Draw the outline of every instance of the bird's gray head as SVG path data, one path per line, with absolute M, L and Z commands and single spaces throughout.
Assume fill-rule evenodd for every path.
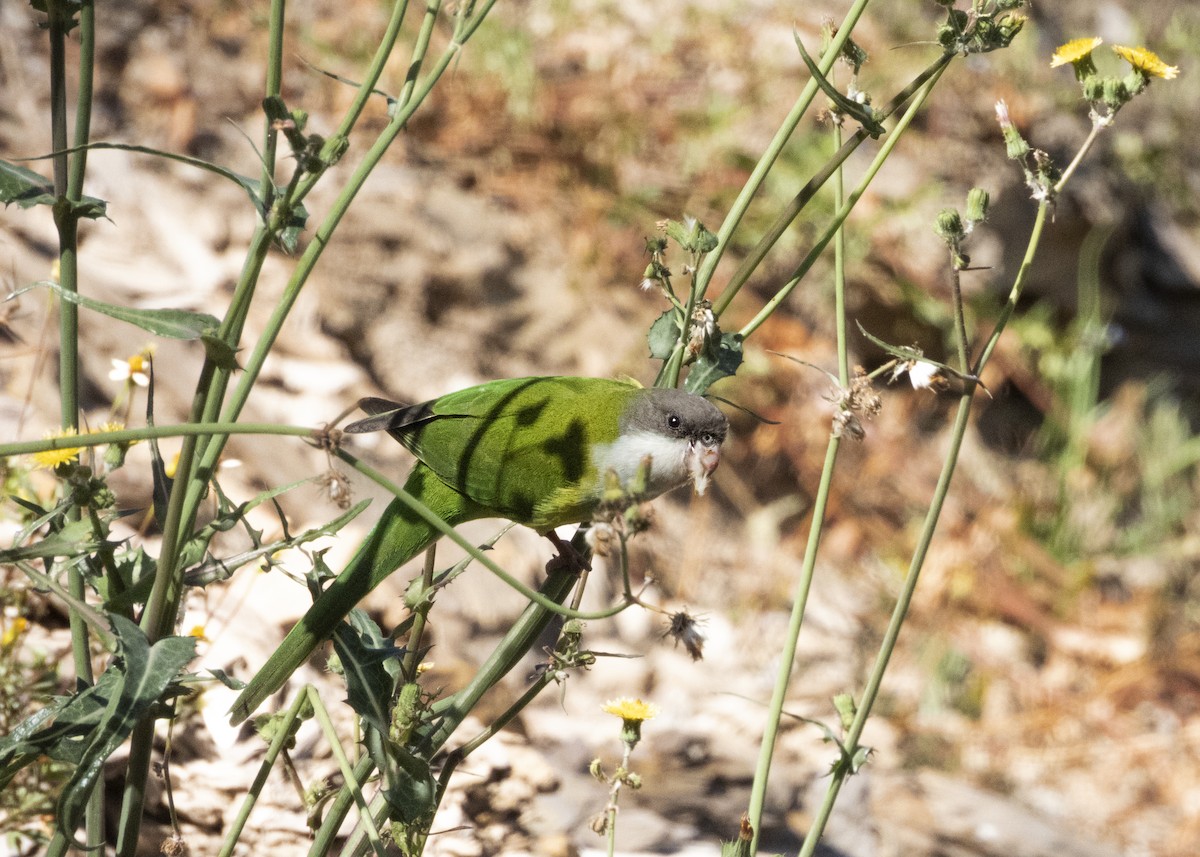
M 691 479 L 698 493 L 703 494 L 709 478 L 719 463 L 721 446 L 727 434 L 728 420 L 719 409 L 703 397 L 674 388 L 651 388 L 635 398 L 622 418 L 621 433 L 656 434 L 687 446 L 683 461 L 686 477 Z

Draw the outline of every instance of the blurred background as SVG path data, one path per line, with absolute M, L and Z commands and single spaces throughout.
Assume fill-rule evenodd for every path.
M 992 214 L 968 247 L 978 271 L 964 278 L 972 335 L 986 337 L 1022 255 L 1035 212 L 1018 167 L 1005 159 L 993 107 L 1002 98 L 1027 139 L 1066 165 L 1091 125 L 1069 70 L 1048 68 L 1053 48 L 1074 37 L 1102 35 L 1099 64 L 1124 71 L 1106 45 L 1145 45 L 1181 70 L 1125 107 L 1059 202 L 1020 310 L 991 364 L 941 525 L 866 742 L 877 752 L 844 792 L 824 853 L 850 855 L 1194 855 L 1200 834 L 1200 538 L 1195 427 L 1200 411 L 1200 156 L 1188 129 L 1199 113 L 1200 8 L 1188 1 L 1039 3 L 1010 50 L 954 62 L 927 108 L 849 220 L 849 315 L 877 337 L 943 358 L 950 343 L 948 266 L 931 221 L 977 185 L 992 192 Z M 657 220 L 695 215 L 714 231 L 806 79 L 792 27 L 815 52 L 823 20 L 843 16 L 845 4 L 718 0 L 645 4 L 501 2 L 359 196 L 306 289 L 252 398 L 246 418 L 316 425 L 334 420 L 362 394 L 416 401 L 492 378 L 535 373 L 655 378 L 644 335 L 666 303 L 638 287 Z M 832 416 L 827 377 L 770 351 L 834 370 L 831 269 L 823 262 L 748 344 L 744 366 L 713 391 L 779 424 L 735 413 L 724 463 L 708 497 L 658 500 L 658 527 L 636 543 L 634 567 L 655 602 L 700 614 L 708 641 L 702 662 L 671 646 L 663 616 L 637 610 L 587 628 L 591 647 L 638 658 L 607 658 L 543 701 L 481 755 L 448 800 L 432 854 L 571 854 L 603 847 L 587 826 L 607 797 L 585 770 L 590 759 L 619 760 L 619 722 L 599 711 L 604 699 L 637 695 L 661 706 L 633 760 L 646 785 L 623 798 L 617 838 L 623 853 L 707 855 L 734 833 L 746 799 Z M 862 688 L 941 464 L 953 398 L 901 383 L 881 391 L 885 405 L 861 443 L 844 444 L 788 711 L 836 724 L 830 697 Z M 180 151 L 256 175 L 266 24 L 261 3 L 101 4 L 94 138 Z M 82 228 L 81 291 L 115 303 L 224 312 L 256 218 L 240 188 L 179 164 L 113 150 L 90 156 L 87 193 L 109 201 L 108 218 Z M 368 60 L 389 13 L 384 3 L 310 1 L 290 7 L 283 98 L 311 114 L 308 130 L 329 133 L 354 92 L 317 69 L 355 79 Z M 176 800 L 193 853 L 208 853 L 255 770 L 259 739 L 221 725 L 228 700 L 217 689 L 203 696 L 172 761 Z M 202 666 L 250 674 L 304 609 L 303 587 L 249 570 L 194 597 L 183 624 L 203 628 Z M 36 290 L 2 307 L 0 430 L 5 438 L 38 438 L 58 420 L 52 305 Z M 34 9 L 0 5 L 0 151 L 8 160 L 49 151 L 47 49 Z M 477 570 L 446 591 L 434 628 L 435 687 L 455 688 L 520 610 L 520 600 Z M 935 56 L 936 3 L 873 3 L 854 37 L 871 54 L 859 84 L 882 104 Z M 834 754 L 815 727 L 789 720 L 779 742 L 762 847 L 794 851 L 809 823 Z M 714 279 L 714 288 L 830 152 L 829 130 L 810 115 L 800 127 Z M 137 423 L 145 392 L 124 403 L 111 366 L 149 344 L 138 329 L 83 314 L 84 405 L 96 425 L 130 404 Z M 327 471 L 324 455 L 301 445 L 237 438 L 221 484 L 235 497 Z M 49 276 L 58 246 L 48 210 L 0 210 L 0 270 L 6 291 Z M 811 205 L 730 308 L 723 327 L 736 330 L 786 280 L 833 208 L 827 195 Z M 279 777 L 245 840 L 255 853 L 300 853 L 305 821 L 295 793 Z M 156 344 L 155 416 L 162 423 L 185 417 L 201 356 L 198 345 Z M 377 98 L 345 156 L 307 203 L 319 216 L 387 115 Z M 52 664 L 69 650 L 63 616 L 35 598 L 26 645 Z M 535 581 L 550 549 L 528 531 L 505 537 L 497 557 Z M 284 504 L 293 533 L 338 514 L 318 487 L 299 488 Z M 253 342 L 293 266 L 278 251 L 268 261 L 246 342 Z M 149 505 L 146 453 L 136 451 L 116 488 L 123 509 Z M 399 477 L 410 463 L 396 444 L 367 438 L 355 450 Z M 296 749 L 302 772 L 317 778 L 336 769 L 316 734 Z M 405 572 L 371 597 L 382 622 L 399 621 Z M 887 357 L 859 337 L 851 359 L 870 369 Z M 342 559 L 369 522 L 356 521 L 327 557 Z M 403 82 L 405 51 L 383 80 L 395 92 Z M 848 165 L 852 182 L 874 153 L 864 146 Z M 595 607 L 617 591 L 593 581 Z M 6 568 L 0 588 L 26 586 Z

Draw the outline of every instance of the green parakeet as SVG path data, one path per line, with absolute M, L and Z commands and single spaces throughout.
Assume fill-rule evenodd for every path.
M 678 389 L 644 388 L 630 382 L 572 377 L 536 377 L 488 382 L 413 407 L 369 397 L 359 405 L 372 416 L 346 427 L 349 433 L 386 430 L 418 458 L 403 488 L 452 526 L 480 518 L 506 518 L 548 535 L 557 526 L 589 520 L 599 501 L 607 472 L 612 471 L 625 486 L 649 457 L 648 496 L 652 497 L 691 481 L 701 494 L 718 463 L 727 428 L 727 418 L 707 399 Z M 301 665 L 357 603 L 393 571 L 428 547 L 441 533 L 399 501 L 394 499 L 344 570 L 322 594 L 242 692 L 231 711 L 234 724 L 243 721 Z

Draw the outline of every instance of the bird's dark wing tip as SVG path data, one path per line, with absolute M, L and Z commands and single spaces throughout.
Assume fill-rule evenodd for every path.
M 391 427 L 393 417 L 390 412 L 380 415 L 371 417 L 357 421 L 346 426 L 343 431 L 347 433 L 367 433 L 386 430 Z
M 359 400 L 358 407 L 362 410 L 373 415 L 404 409 L 407 405 L 382 398 L 376 397 L 364 397 Z
M 359 400 L 358 404 L 360 408 L 372 416 L 347 425 L 343 430 L 348 433 L 366 433 L 391 429 L 399 413 L 407 408 L 404 404 L 377 397 L 366 397 Z

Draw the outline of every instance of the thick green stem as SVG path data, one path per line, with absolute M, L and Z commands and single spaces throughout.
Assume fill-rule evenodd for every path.
M 47 5 L 50 50 L 51 136 L 55 193 L 58 199 L 54 207 L 54 217 L 59 236 L 59 283 L 66 292 L 78 293 L 78 215 L 75 204 L 81 200 L 86 164 L 86 148 L 78 149 L 89 141 L 94 71 L 95 9 L 91 0 L 74 7 L 58 0 L 50 0 Z M 78 428 L 79 391 L 78 306 L 74 302 L 61 301 L 59 305 L 59 373 L 61 424 L 64 428 Z M 65 53 L 67 30 L 77 9 L 80 45 L 79 74 L 74 135 L 74 153 L 68 157 Z M 87 624 L 74 609 L 70 614 L 73 665 L 78 679 L 89 686 L 94 681 Z M 97 787 L 91 792 L 85 813 L 86 841 L 91 847 L 100 847 L 104 840 L 103 788 Z M 80 566 L 73 564 L 67 571 L 68 590 L 80 603 L 86 600 L 86 586 Z M 78 509 L 71 516 L 78 518 Z

